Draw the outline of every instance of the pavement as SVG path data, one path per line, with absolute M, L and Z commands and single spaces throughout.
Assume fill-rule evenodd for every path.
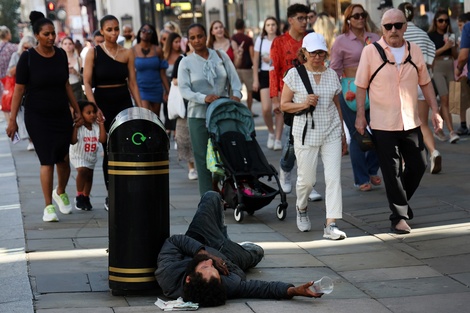
M 313 231 L 303 233 L 296 230 L 295 191 L 287 196 L 289 205 L 285 221 L 278 221 L 275 211 L 280 201 L 279 197 L 238 224 L 235 220 L 231 209 L 226 210 L 226 221 L 231 239 L 240 242 L 248 240 L 256 242 L 264 248 L 266 255 L 257 267 L 248 272 L 248 279 L 278 280 L 300 284 L 326 276 L 333 278 L 335 284 L 333 292 L 319 299 L 301 298 L 278 301 L 274 300 L 244 299 L 231 300 L 223 307 L 198 310 L 202 312 L 334 312 L 409 313 L 428 312 L 467 312 L 470 304 L 470 136 L 464 136 L 458 143 L 436 142 L 437 148 L 443 156 L 443 171 L 438 175 L 425 174 L 419 188 L 410 202 L 416 216 L 410 223 L 413 230 L 409 235 L 390 234 L 389 211 L 383 186 L 375 187 L 369 192 L 360 192 L 354 187 L 350 159 L 346 155 L 342 160 L 343 218 L 337 225 L 349 235 L 347 239 L 339 241 L 322 239 L 325 201 L 309 203 L 309 211 Z M 113 296 L 109 290 L 107 277 L 108 213 L 102 208 L 106 193 L 99 161 L 96 169 L 91 201 L 95 209 L 89 212 L 75 210 L 70 216 L 59 213 L 60 223 L 46 223 L 42 221 L 43 200 L 39 178 L 39 162 L 34 152 L 26 151 L 27 141 L 12 145 L 4 133 L 6 122 L 0 121 L 0 286 L 0 312 L 39 313 L 101 313 L 160 312 L 154 304 L 158 295 Z M 172 140 L 170 154 L 170 234 L 185 233 L 199 201 L 197 181 L 188 181 L 186 163 L 178 161 Z M 281 152 L 266 149 L 267 132 L 261 117 L 256 117 L 257 138 L 270 163 L 277 168 Z M 319 162 L 317 190 L 324 196 L 325 191 L 323 167 Z M 75 194 L 75 172 L 73 168 L 67 191 L 71 197 Z M 260 114 L 260 105 L 256 103 L 254 110 Z

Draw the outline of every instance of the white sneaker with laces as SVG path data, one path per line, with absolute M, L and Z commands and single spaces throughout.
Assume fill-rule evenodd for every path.
M 318 201 L 322 200 L 322 196 L 313 188 L 311 192 L 308 197 L 308 201 L 314 202 L 312 201 Z
M 196 170 L 194 169 L 190 169 L 188 175 L 188 179 L 191 180 L 196 180 L 198 179 L 198 175 Z
M 311 223 L 309 219 L 308 212 L 308 210 L 302 211 L 300 211 L 297 207 L 297 226 L 299 230 L 303 232 L 307 232 L 311 230 Z
M 430 169 L 430 173 L 432 174 L 436 174 L 440 172 L 441 171 L 442 157 L 438 150 L 434 150 L 432 154 L 431 153 L 430 162 L 431 164 Z
M 67 193 L 64 193 L 58 196 L 57 189 L 54 189 L 52 193 L 52 197 L 59 207 L 60 212 L 64 214 L 71 214 L 72 212 L 72 206 L 70 203 Z
M 337 227 L 335 223 L 332 223 L 330 224 L 324 228 L 324 233 L 323 237 L 326 238 L 334 240 L 339 240 L 347 238 L 347 235 Z
M 272 149 L 274 148 L 274 144 L 275 136 L 273 133 L 269 133 L 267 143 L 267 147 L 268 149 Z
M 281 187 L 284 192 L 285 193 L 287 194 L 291 192 L 292 190 L 291 176 L 291 172 L 286 172 L 282 170 L 282 168 L 281 167 L 279 178 Z
M 43 218 L 42 218 L 44 222 L 57 222 L 59 221 L 54 205 L 51 204 L 51 205 L 46 206 L 45 210 L 44 208 Z
M 276 151 L 282 150 L 283 146 L 282 148 L 282 141 L 280 140 L 276 140 L 275 139 L 274 144 L 273 150 Z

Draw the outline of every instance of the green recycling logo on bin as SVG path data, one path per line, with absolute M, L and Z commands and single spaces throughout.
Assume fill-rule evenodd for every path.
M 141 145 L 147 138 L 145 135 L 140 132 L 137 132 L 133 134 L 131 139 L 133 143 L 133 144 L 137 145 Z

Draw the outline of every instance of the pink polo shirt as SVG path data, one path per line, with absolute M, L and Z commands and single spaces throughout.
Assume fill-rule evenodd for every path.
M 421 125 L 418 112 L 418 104 L 417 85 L 425 85 L 429 83 L 430 79 L 422 53 L 418 45 L 411 42 L 410 50 L 412 60 L 418 68 L 418 72 L 411 63 L 402 64 L 398 70 L 396 65 L 387 64 L 378 72 L 371 84 L 369 89 L 370 107 L 370 125 L 372 129 L 391 131 L 400 131 L 413 129 Z M 356 75 L 355 82 L 357 86 L 366 89 L 369 87 L 369 82 L 372 75 L 375 71 L 383 62 L 375 46 L 371 44 L 365 47 L 362 52 Z M 378 42 L 384 49 L 389 61 L 395 62 L 394 56 L 382 37 Z M 404 62 L 408 55 L 408 46 L 405 42 L 406 45 L 402 63 Z

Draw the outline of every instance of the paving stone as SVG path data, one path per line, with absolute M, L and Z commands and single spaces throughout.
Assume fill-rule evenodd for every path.
M 76 274 L 71 274 L 61 273 L 59 274 L 35 275 L 36 282 L 37 292 L 42 293 L 50 293 L 71 292 L 84 292 L 91 291 L 90 283 L 89 283 L 87 275 L 82 273 Z
M 449 293 L 418 296 L 410 296 L 412 297 L 403 296 L 398 298 L 391 298 L 377 299 L 393 312 L 408 313 L 418 313 L 441 312 L 467 312 L 470 304 L 470 292 L 463 293 L 447 294 Z
M 413 266 L 411 267 L 383 268 L 372 269 L 366 270 L 348 271 L 340 272 L 343 277 L 350 281 L 354 283 L 363 282 L 368 282 L 386 280 L 397 280 L 413 278 L 434 277 L 443 275 L 431 268 L 427 266 Z
M 77 292 L 79 293 L 55 293 L 45 294 L 37 296 L 37 300 L 35 302 L 36 310 L 45 309 L 62 309 L 62 312 L 69 312 L 68 308 L 100 308 L 123 307 L 129 307 L 124 297 L 117 297 L 113 296 L 108 292 L 89 292 L 83 293 Z

